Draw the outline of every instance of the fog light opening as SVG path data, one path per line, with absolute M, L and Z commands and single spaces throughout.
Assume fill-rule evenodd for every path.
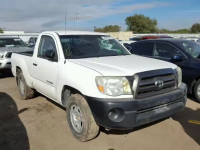
M 110 119 L 111 120 L 115 122 L 120 122 L 125 118 L 124 111 L 118 108 L 114 108 L 116 109 L 112 109 L 109 113 L 108 115 Z

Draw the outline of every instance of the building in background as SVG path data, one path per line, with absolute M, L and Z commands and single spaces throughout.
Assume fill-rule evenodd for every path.
M 24 42 L 28 42 L 28 41 L 30 37 L 38 37 L 39 33 L 26 33 L 23 31 L 2 31 L 5 33 L 0 33 L 0 36 L 13 37 L 17 37 L 21 38 Z

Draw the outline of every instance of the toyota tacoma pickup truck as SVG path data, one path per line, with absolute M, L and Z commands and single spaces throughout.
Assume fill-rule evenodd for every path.
M 28 47 L 27 46 L 20 38 L 16 37 L 0 37 L 0 72 L 1 74 L 2 70 L 6 69 L 10 69 L 11 67 L 11 56 L 14 51 L 16 53 L 19 52 L 33 51 L 33 49 Z
M 130 54 L 130 52 L 115 39 L 106 34 L 102 33 L 74 31 L 60 32 L 55 32 L 49 31 L 40 34 L 36 43 L 33 54 L 29 53 L 12 54 L 12 71 L 16 79 L 20 94 L 22 99 L 29 99 L 33 97 L 35 91 L 41 93 L 66 108 L 67 120 L 72 133 L 79 141 L 87 141 L 93 139 L 98 135 L 100 126 L 108 130 L 115 129 L 124 130 L 129 129 L 170 116 L 183 109 L 186 103 L 186 86 L 182 81 L 181 69 L 172 63 L 162 61 Z

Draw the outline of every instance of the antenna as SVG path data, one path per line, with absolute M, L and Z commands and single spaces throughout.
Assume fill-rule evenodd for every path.
M 79 19 L 78 21 L 79 18 L 77 12 L 76 14 L 76 19 L 77 31 L 79 30 Z
M 65 16 L 65 36 L 66 34 L 66 19 L 67 21 L 66 17 L 67 13 L 67 9 L 66 7 Z

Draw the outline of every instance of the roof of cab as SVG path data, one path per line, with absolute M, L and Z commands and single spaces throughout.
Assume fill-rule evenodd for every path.
M 87 31 L 46 31 L 42 33 L 57 33 L 59 35 L 110 35 L 106 33 L 95 32 Z
M 0 39 L 21 39 L 18 37 L 12 37 L 4 36 L 0 36 Z

